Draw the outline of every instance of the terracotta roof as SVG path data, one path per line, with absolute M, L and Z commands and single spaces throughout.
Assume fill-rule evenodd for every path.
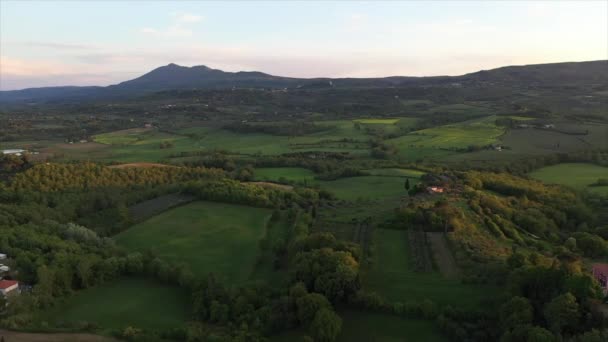
M 596 273 L 600 273 L 608 276 L 608 264 L 594 264 L 593 267 L 593 272 Z
M 0 289 L 4 290 L 14 285 L 17 285 L 18 283 L 18 281 L 12 280 L 0 280 Z

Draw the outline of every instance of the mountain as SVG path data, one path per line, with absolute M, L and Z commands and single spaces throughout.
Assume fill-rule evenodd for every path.
M 0 91 L 0 102 L 62 101 L 138 96 L 147 93 L 167 90 L 248 88 L 293 88 L 318 89 L 336 87 L 376 87 L 439 86 L 457 83 L 467 86 L 494 84 L 513 87 L 526 86 L 539 86 L 544 87 L 569 86 L 582 84 L 593 85 L 608 85 L 608 59 L 598 61 L 558 63 L 503 67 L 490 70 L 485 70 L 459 76 L 415 77 L 407 77 L 399 76 L 379 78 L 321 78 L 307 79 L 276 76 L 260 72 L 227 72 L 202 66 L 187 67 L 171 64 L 157 68 L 137 78 L 107 87 L 59 87 L 37 88 L 9 91 Z
M 289 78 L 274 76 L 260 72 L 227 72 L 202 66 L 184 67 L 172 63 L 166 66 L 160 67 L 149 72 L 138 78 L 108 87 L 111 91 L 157 91 L 179 89 L 214 88 L 247 87 L 273 87 L 288 86 L 293 84 L 298 80 Z

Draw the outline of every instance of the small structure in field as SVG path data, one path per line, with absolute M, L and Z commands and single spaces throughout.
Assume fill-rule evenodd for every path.
M 17 294 L 19 293 L 19 285 L 18 281 L 12 280 L 0 280 L 0 292 L 3 296 L 7 296 L 14 293 Z
M 24 152 L 25 154 L 26 150 L 20 149 L 5 149 L 7 150 L 2 150 L 2 154 L 8 155 L 12 155 L 21 156 Z
M 599 283 L 605 295 L 608 294 L 608 264 L 594 264 L 592 270 L 593 276 Z
M 437 193 L 444 193 L 445 191 L 446 190 L 442 187 L 436 186 L 430 186 L 426 188 L 427 192 L 432 194 Z

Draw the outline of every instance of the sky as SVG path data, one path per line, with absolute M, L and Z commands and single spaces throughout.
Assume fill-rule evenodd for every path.
M 582 1 L 391 1 L 384 2 L 324 1 L 226 1 L 222 2 L 198 1 L 32 1 L 0 0 L 0 90 L 67 85 L 109 85 L 137 77 L 157 67 L 171 63 L 189 66 L 203 65 L 227 71 L 261 71 L 276 75 L 296 77 L 359 77 L 455 75 L 509 65 L 608 59 L 608 0 Z

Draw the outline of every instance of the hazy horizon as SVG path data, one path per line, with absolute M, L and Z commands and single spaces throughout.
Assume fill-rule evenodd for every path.
M 171 63 L 187 66 L 204 65 L 226 71 L 259 71 L 279 76 L 313 78 L 459 75 L 502 66 L 599 60 L 608 59 L 608 1 L 551 2 L 441 2 L 265 2 L 70 2 L 2 1 L 0 15 L 0 90 L 53 86 L 111 85 L 137 77 L 157 67 Z

